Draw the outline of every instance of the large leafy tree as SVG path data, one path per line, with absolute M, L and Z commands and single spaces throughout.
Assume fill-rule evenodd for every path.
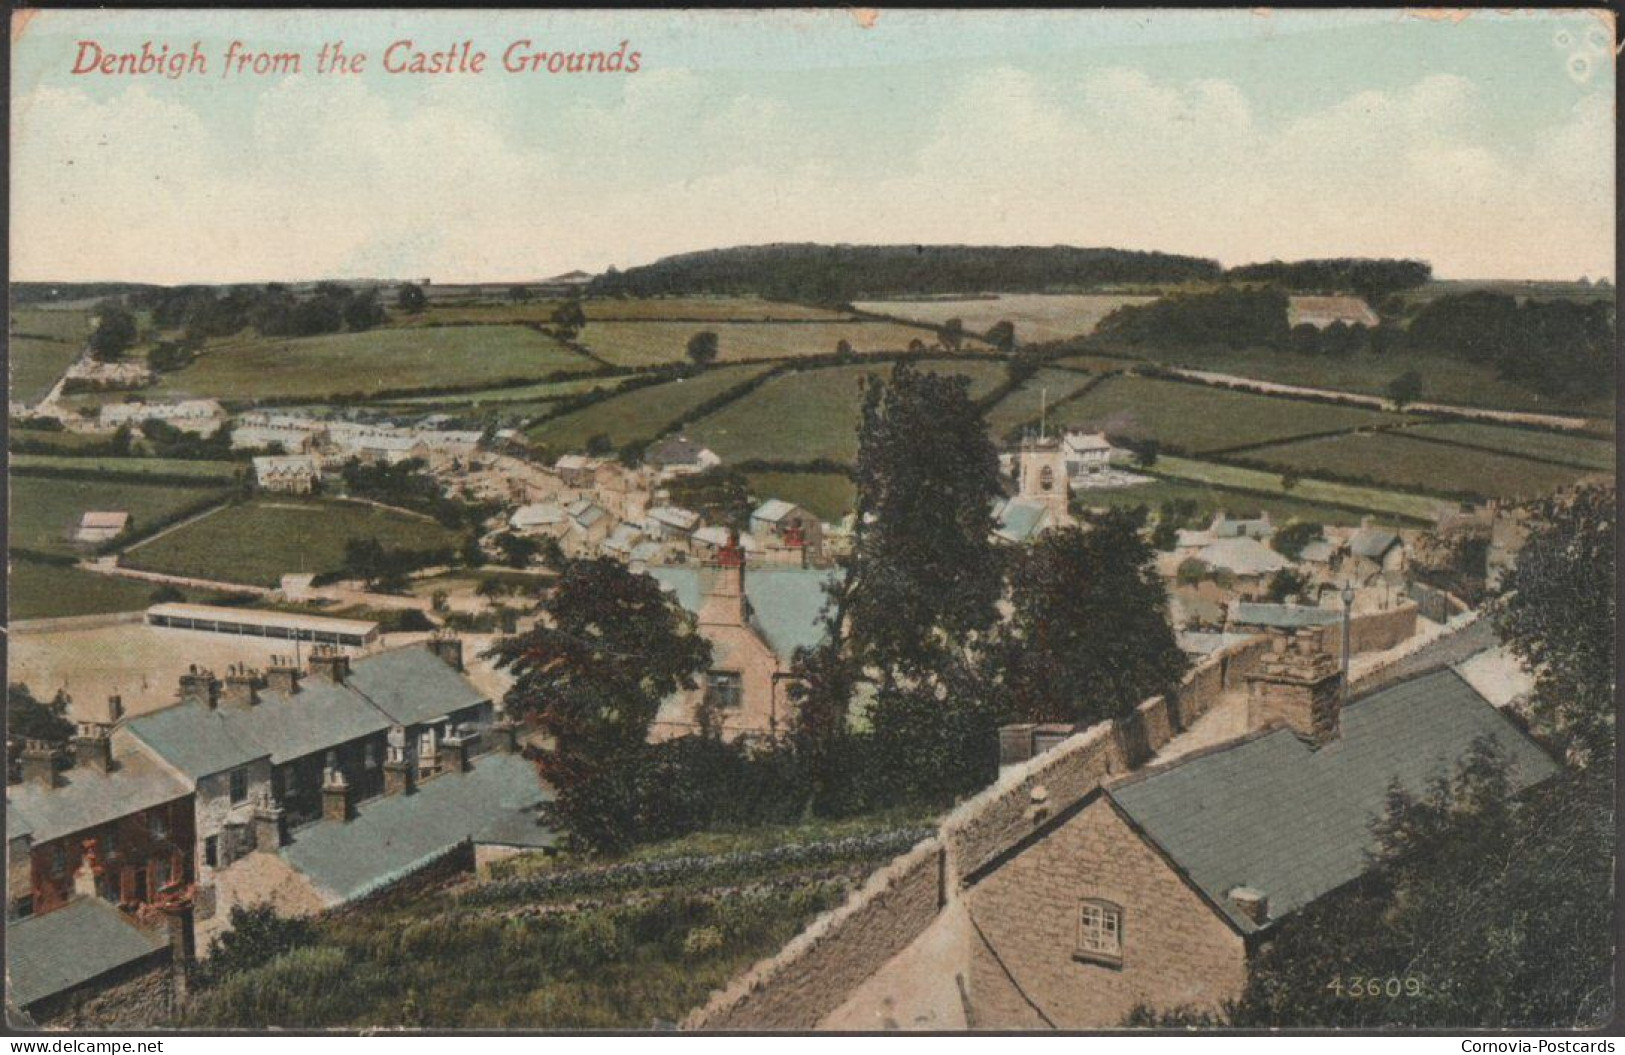
M 558 790 L 560 814 L 569 830 L 586 845 L 607 851 L 626 847 L 639 838 L 640 779 L 648 753 L 647 737 L 662 700 L 677 691 L 695 687 L 695 675 L 710 664 L 710 645 L 695 632 L 692 620 L 651 577 L 632 573 L 616 561 L 603 559 L 569 561 L 541 605 L 544 617 L 530 632 L 500 640 L 488 653 L 516 678 L 504 701 L 510 714 L 533 717 L 552 743 L 539 757 L 541 776 Z
M 1010 575 L 1012 613 L 1004 628 L 1000 651 L 1011 708 L 1024 720 L 1091 723 L 1128 714 L 1143 699 L 1172 689 L 1187 665 L 1168 621 L 1166 591 L 1154 567 L 1154 552 L 1144 536 L 1145 510 L 1116 510 L 1090 517 L 1086 527 L 1073 526 L 1047 532 L 1030 547 L 1014 554 Z
M 993 505 L 1000 494 L 997 457 L 984 417 L 970 396 L 968 377 L 924 372 L 900 362 L 887 382 L 871 376 L 865 383 L 855 476 L 858 493 L 856 531 L 842 606 L 857 656 L 888 680 L 929 678 L 946 662 L 965 662 L 967 649 L 995 623 L 1002 586 L 1001 560 L 992 543 Z
M 115 361 L 122 358 L 136 341 L 138 334 L 136 321 L 133 315 L 121 305 L 109 302 L 98 309 L 96 326 L 89 339 L 90 350 L 94 358 L 101 361 Z
M 1531 508 L 1531 531 L 1505 584 L 1506 593 L 1496 617 L 1498 631 L 1508 645 L 1536 675 L 1534 707 L 1537 720 L 1585 763 L 1611 765 L 1614 756 L 1615 618 L 1615 488 L 1610 485 L 1591 485 L 1543 500 Z

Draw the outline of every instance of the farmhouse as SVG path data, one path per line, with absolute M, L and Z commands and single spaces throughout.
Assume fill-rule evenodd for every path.
M 1306 325 L 1319 329 L 1324 329 L 1336 323 L 1352 326 L 1357 325 L 1374 328 L 1380 325 L 1381 320 L 1363 299 L 1355 296 L 1293 296 L 1289 298 L 1288 323 L 1290 327 Z
M 644 456 L 644 462 L 656 469 L 661 479 L 701 472 L 721 464 L 721 458 L 709 449 L 685 437 L 679 436 L 666 439 L 648 450 Z
M 130 514 L 126 512 L 102 511 L 91 511 L 83 514 L 74 533 L 74 540 L 84 543 L 99 543 L 109 541 L 121 535 L 128 527 L 130 520 Z
M 263 490 L 282 493 L 301 494 L 311 494 L 319 488 L 322 475 L 320 462 L 314 456 L 295 455 L 257 456 L 253 460 L 257 485 Z
M 1109 468 L 1113 452 L 1113 447 L 1102 432 L 1068 431 L 1062 438 L 1067 474 L 1072 480 L 1100 473 Z
M 1337 669 L 1311 630 L 1294 638 L 1252 677 L 1249 719 L 1263 728 L 1218 747 L 1122 778 L 1062 809 L 974 879 L 967 898 L 973 925 L 969 997 L 979 1028 L 1112 1028 L 1136 1007 L 1214 1009 L 1241 994 L 1249 961 L 1280 921 L 1363 874 L 1375 847 L 1371 828 L 1395 784 L 1416 794 L 1450 773 L 1482 737 L 1493 741 L 1511 762 L 1514 790 L 1538 783 L 1556 771 L 1553 761 L 1454 672 L 1441 669 L 1340 707 Z

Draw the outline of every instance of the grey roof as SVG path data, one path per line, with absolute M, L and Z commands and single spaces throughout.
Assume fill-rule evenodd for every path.
M 185 703 L 155 711 L 130 720 L 123 729 L 181 772 L 194 779 L 218 773 L 270 755 L 270 749 L 256 741 L 240 718 L 246 713 L 228 709 L 211 710 L 199 704 Z
M 428 650 L 414 645 L 353 661 L 348 682 L 341 686 L 311 675 L 302 679 L 299 691 L 291 696 L 262 690 L 259 704 L 246 710 L 222 705 L 214 710 L 195 704 L 181 704 L 130 720 L 127 731 L 180 771 L 194 779 L 221 772 L 267 756 L 278 765 L 384 731 L 394 724 L 413 725 L 486 701 L 470 683 Z
M 97 897 L 79 897 L 55 911 L 13 922 L 7 926 L 6 955 L 9 1002 L 24 1008 L 154 954 L 168 945 L 166 937 L 138 928 L 115 907 Z
M 487 701 L 487 697 L 444 661 L 423 647 L 411 646 L 370 656 L 354 664 L 348 684 L 397 724 L 410 725 L 426 722 Z
M 833 570 L 790 568 L 749 569 L 745 577 L 746 597 L 750 604 L 753 624 L 764 640 L 782 660 L 788 661 L 798 647 L 813 647 L 823 641 L 825 628 L 819 618 L 826 598 L 823 586 L 839 573 Z M 666 589 L 674 593 L 678 601 L 686 610 L 698 614 L 703 600 L 703 586 L 699 569 L 680 567 L 657 567 L 648 572 Z
M 1350 550 L 1354 555 L 1368 559 L 1379 559 L 1390 549 L 1401 541 L 1398 535 L 1390 530 L 1375 528 L 1362 528 L 1354 534 L 1350 540 Z
M 797 506 L 792 503 L 777 499 L 771 499 L 764 502 L 751 513 L 751 519 L 775 523 L 797 510 Z
M 6 837 L 8 842 L 14 839 L 30 836 L 34 833 L 32 826 L 17 808 L 12 805 L 8 800 L 6 812 Z
M 1240 601 L 1235 601 L 1230 606 L 1231 622 L 1253 626 L 1293 628 L 1330 625 L 1340 620 L 1342 614 L 1337 610 L 1313 606 Z
M 114 770 L 107 775 L 92 767 L 81 765 L 58 774 L 58 786 L 48 788 L 30 781 L 7 788 L 7 839 L 15 837 L 13 825 L 22 821 L 36 843 L 46 842 L 112 821 L 120 817 L 182 798 L 190 793 L 190 787 L 150 759 L 134 753 L 120 757 Z
M 1419 794 L 1432 779 L 1449 775 L 1479 737 L 1492 737 L 1511 764 L 1513 787 L 1518 790 L 1548 778 L 1558 768 L 1543 752 L 1454 672 L 1447 669 L 1406 681 L 1350 704 L 1341 715 L 1341 736 L 1315 751 L 1288 729 L 1279 729 L 1127 779 L 1108 791 L 1109 795 L 1243 933 L 1261 929 L 1229 903 L 1229 892 L 1242 885 L 1266 894 L 1271 921 L 1285 916 L 1363 874 L 1376 847 L 1370 824 L 1383 815 L 1392 783 Z
M 1011 500 L 1002 504 L 996 511 L 997 522 L 994 534 L 1011 542 L 1023 542 L 1033 536 L 1043 524 L 1048 511 L 1044 505 L 1018 500 Z
M 441 776 L 424 782 L 414 794 L 383 797 L 361 805 L 349 822 L 323 821 L 295 831 L 292 842 L 281 851 L 283 857 L 337 903 L 356 899 L 401 878 L 471 839 L 483 837 L 488 831 L 508 835 L 534 827 L 535 808 L 554 796 L 541 784 L 535 766 L 516 755 L 491 754 L 477 760 L 472 771 Z M 533 846 L 546 837 L 532 832 Z
M 1338 553 L 1338 547 L 1330 541 L 1325 539 L 1316 539 L 1303 546 L 1299 553 L 1299 560 L 1314 563 L 1328 563 Z
M 645 454 L 645 460 L 657 465 L 697 465 L 705 447 L 685 437 L 671 437 L 659 443 Z

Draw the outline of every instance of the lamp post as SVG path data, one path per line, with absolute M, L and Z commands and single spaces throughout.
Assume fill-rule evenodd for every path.
M 1344 605 L 1342 626 L 1341 687 L 1342 703 L 1347 704 L 1350 684 L 1351 644 L 1351 611 L 1356 592 L 1350 582 L 1346 581 L 1340 595 Z

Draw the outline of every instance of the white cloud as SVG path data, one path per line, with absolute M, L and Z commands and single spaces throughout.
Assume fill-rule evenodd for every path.
M 1427 256 L 1441 274 L 1559 276 L 1613 271 L 1613 129 L 1610 97 L 1597 90 L 1583 96 L 1565 121 L 1518 149 L 1485 133 L 1485 103 L 1473 81 L 1436 74 L 1397 92 L 1362 91 L 1284 123 L 1268 123 L 1239 86 L 1219 79 L 1163 80 L 1130 68 L 1097 69 L 1046 81 L 1023 69 L 994 68 L 948 78 L 933 121 L 906 136 L 866 135 L 862 124 L 819 133 L 818 101 L 761 94 L 720 95 L 698 73 L 650 70 L 586 101 L 515 115 L 499 80 L 437 82 L 412 103 L 377 96 L 366 83 L 287 79 L 261 93 L 246 124 L 214 123 L 139 83 L 108 102 L 46 86 L 14 103 L 13 262 L 18 276 L 238 280 L 344 274 L 503 278 L 634 262 L 685 249 L 775 240 L 1065 243 L 1153 248 L 1242 260 L 1341 254 Z

